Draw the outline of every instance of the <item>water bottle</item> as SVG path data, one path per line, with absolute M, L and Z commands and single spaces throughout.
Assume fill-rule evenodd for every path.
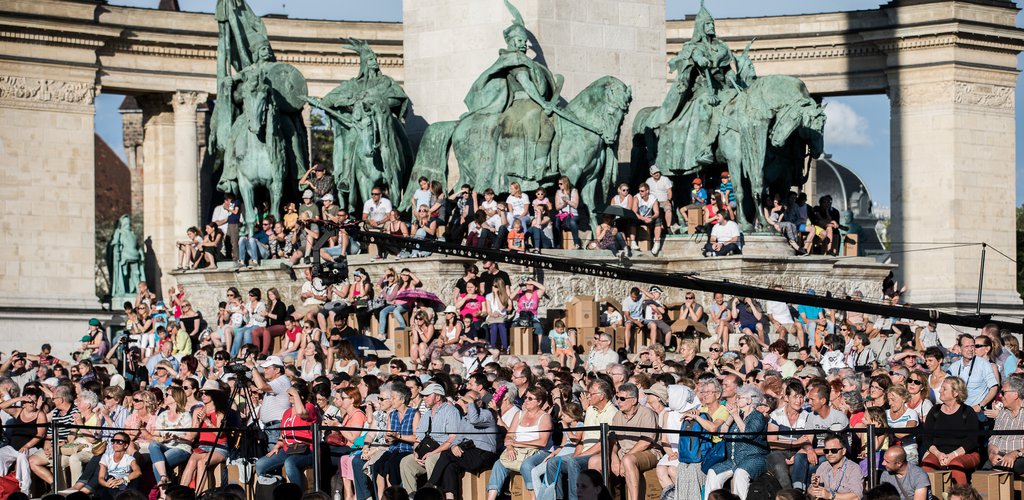
M 342 500 L 342 495 L 340 490 L 339 489 L 335 489 L 333 493 L 333 500 Z

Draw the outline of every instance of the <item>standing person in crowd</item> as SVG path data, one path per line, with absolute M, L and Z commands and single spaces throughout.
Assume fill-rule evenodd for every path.
M 513 309 L 514 305 L 508 294 L 507 282 L 500 278 L 495 278 L 491 287 L 491 292 L 485 296 L 484 307 L 486 322 L 488 326 L 488 341 L 489 345 L 504 352 L 508 352 L 509 346 L 507 323 L 508 316 Z
M 676 229 L 673 219 L 674 211 L 672 207 L 673 195 L 672 191 L 673 185 L 672 181 L 668 177 L 664 176 L 657 165 L 652 165 L 649 169 L 650 176 L 645 182 L 651 190 L 651 193 L 659 205 L 659 210 L 663 215 L 665 226 L 670 232 Z
M 267 434 L 269 446 L 274 446 L 280 438 L 281 421 L 286 411 L 291 407 L 292 401 L 289 391 L 292 385 L 291 381 L 284 373 L 284 364 L 280 357 L 270 356 L 250 371 L 254 389 L 263 394 L 262 401 L 260 405 L 259 418 Z
M 925 471 L 950 470 L 955 484 L 966 485 L 970 475 L 981 463 L 981 458 L 978 452 L 978 439 L 976 433 L 979 428 L 978 417 L 972 407 L 965 403 L 968 393 L 967 384 L 958 376 L 951 376 L 944 381 L 939 394 L 940 405 L 934 407 L 922 427 L 925 432 L 921 436 L 921 449 L 925 451 L 922 461 L 922 467 Z
M 582 249 L 582 242 L 579 235 L 579 224 L 578 226 L 580 197 L 576 188 L 572 186 L 570 179 L 565 176 L 561 176 L 558 181 L 558 189 L 555 194 L 555 215 L 553 219 L 554 228 L 558 235 L 560 241 L 562 231 L 570 231 L 572 236 L 574 247 L 576 249 Z
M 214 208 L 211 222 L 217 225 L 225 237 L 223 241 L 222 255 L 226 258 L 237 258 L 238 254 L 240 210 L 240 204 L 232 193 L 225 193 L 223 201 L 221 204 Z

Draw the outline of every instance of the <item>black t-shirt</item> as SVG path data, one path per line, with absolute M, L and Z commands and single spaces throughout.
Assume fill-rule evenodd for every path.
M 282 301 L 278 300 L 270 312 L 276 316 L 276 319 L 270 319 L 269 326 L 280 325 L 284 326 L 285 317 L 287 313 L 287 309 Z
M 462 294 L 466 293 L 466 289 L 467 281 L 465 277 L 463 277 L 456 281 L 455 287 L 461 295 Z M 479 284 L 479 278 L 475 282 Z
M 500 270 L 496 273 L 483 273 L 479 279 L 479 281 L 481 288 L 480 294 L 485 296 L 491 292 L 494 279 L 501 278 L 507 286 L 511 286 L 511 280 L 509 274 L 502 270 Z

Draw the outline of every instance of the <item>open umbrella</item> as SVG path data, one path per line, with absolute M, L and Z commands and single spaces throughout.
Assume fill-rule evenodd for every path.
M 446 305 L 436 294 L 418 289 L 408 289 L 400 292 L 396 295 L 395 299 L 404 302 L 411 303 L 419 301 L 422 304 L 432 308 L 437 312 L 443 311 Z
M 365 356 L 366 351 L 389 350 L 386 344 L 382 341 L 376 338 L 364 335 L 354 335 L 345 337 L 344 340 L 349 342 L 361 358 Z
M 612 205 L 607 207 L 600 213 L 603 215 L 610 215 L 628 220 L 638 220 L 635 213 L 633 211 L 619 206 Z

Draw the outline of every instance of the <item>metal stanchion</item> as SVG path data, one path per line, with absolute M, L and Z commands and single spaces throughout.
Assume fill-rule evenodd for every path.
M 311 428 L 313 463 L 313 491 L 321 491 L 321 443 L 322 433 L 320 421 L 314 421 Z
M 52 482 L 53 493 L 63 490 L 63 473 L 61 463 L 61 456 L 59 447 L 58 430 L 58 422 L 52 419 L 50 424 L 51 440 L 51 456 L 53 471 L 53 484 Z
M 875 426 L 872 424 L 867 427 L 867 442 L 868 480 L 869 488 L 875 488 L 877 481 L 877 473 L 876 475 L 877 464 L 875 444 Z
M 600 430 L 601 455 L 602 473 L 605 485 L 610 489 L 611 485 L 610 462 L 608 432 L 609 432 L 607 423 L 600 423 Z

